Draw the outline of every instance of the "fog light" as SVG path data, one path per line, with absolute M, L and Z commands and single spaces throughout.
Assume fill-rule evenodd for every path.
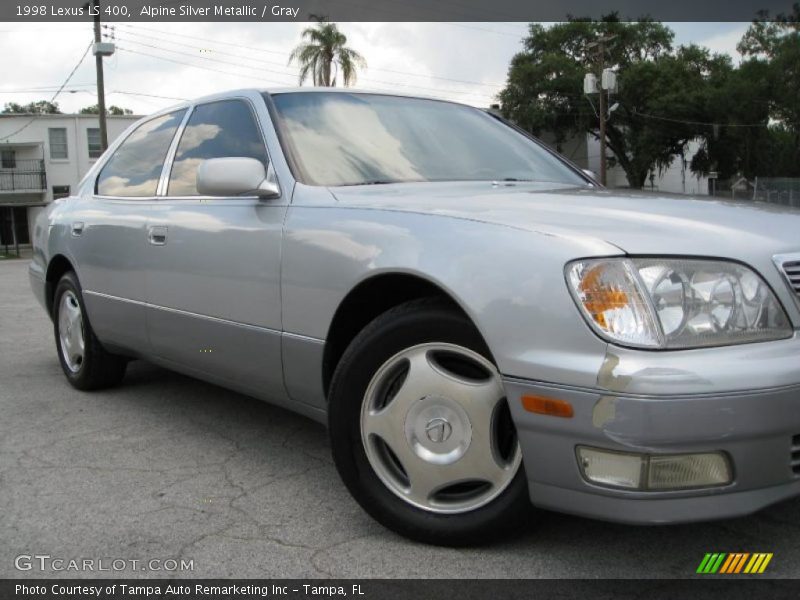
M 579 447 L 578 450 L 580 465 L 584 475 L 590 481 L 603 485 L 636 489 L 640 488 L 643 481 L 644 456 L 639 455 L 605 451 L 601 451 L 593 448 Z
M 670 456 L 651 456 L 649 460 L 648 481 L 647 489 L 660 490 L 714 486 L 727 484 L 732 480 L 728 462 L 722 454 L 714 453 L 706 454 L 693 454 Z
M 659 491 L 718 486 L 730 483 L 732 479 L 731 467 L 725 455 L 721 453 L 707 453 L 672 455 L 649 455 L 618 452 L 585 447 L 577 447 L 579 465 L 583 476 L 590 482 L 605 486 L 647 491 Z

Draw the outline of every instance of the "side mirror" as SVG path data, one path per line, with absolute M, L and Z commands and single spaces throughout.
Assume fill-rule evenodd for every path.
M 582 172 L 586 175 L 591 179 L 597 182 L 599 181 L 597 174 L 593 171 L 589 169 L 582 169 Z
M 196 187 L 199 194 L 210 196 L 256 196 L 263 199 L 277 197 L 281 194 L 277 183 L 268 179 L 264 166 L 260 161 L 247 157 L 225 157 L 204 160 L 198 167 L 196 177 Z

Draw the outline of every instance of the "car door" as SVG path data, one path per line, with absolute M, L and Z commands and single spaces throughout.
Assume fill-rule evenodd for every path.
M 186 108 L 155 117 L 137 126 L 116 148 L 75 204 L 70 225 L 70 248 L 77 266 L 88 316 L 99 339 L 106 344 L 134 354 L 146 353 L 148 349 L 145 323 L 145 264 L 148 249 L 146 223 L 154 202 L 168 152 L 180 124 L 186 113 Z
M 238 389 L 276 398 L 284 395 L 280 350 L 281 339 L 280 262 L 282 227 L 288 203 L 285 196 L 269 200 L 260 200 L 255 197 L 209 197 L 199 195 L 196 188 L 196 174 L 199 164 L 206 159 L 228 157 L 251 157 L 263 162 L 268 172 L 272 173 L 259 118 L 248 98 L 232 98 L 200 104 L 194 107 L 171 152 L 174 156 L 168 178 L 148 222 L 150 238 L 147 276 L 147 328 L 153 352 L 157 358 L 175 368 Z

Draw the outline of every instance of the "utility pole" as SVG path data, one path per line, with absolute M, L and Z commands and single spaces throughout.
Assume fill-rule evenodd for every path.
M 102 151 L 106 150 L 108 146 L 108 142 L 106 112 L 104 86 L 103 59 L 103 53 L 97 49 L 102 42 L 101 35 L 100 8 L 99 0 L 92 0 L 92 5 L 94 9 L 94 37 L 95 45 L 94 50 L 96 65 L 97 93 L 98 99 L 99 120 L 100 138 Z
M 607 186 L 607 177 L 606 173 L 607 169 L 606 142 L 606 108 L 605 95 L 602 83 L 602 75 L 604 67 L 605 43 L 602 37 L 598 44 L 599 64 L 599 70 L 598 81 L 600 82 L 599 99 L 599 118 L 600 150 L 600 179 L 603 186 Z
M 597 64 L 598 72 L 596 76 L 597 90 L 599 94 L 599 132 L 600 154 L 600 182 L 603 186 L 607 186 L 607 156 L 606 125 L 609 114 L 607 107 L 605 92 L 610 91 L 606 81 L 605 68 L 605 61 L 606 43 L 617 36 L 611 35 L 607 36 L 602 36 L 595 41 L 587 44 L 587 49 L 597 48 Z M 617 107 L 615 105 L 612 110 Z

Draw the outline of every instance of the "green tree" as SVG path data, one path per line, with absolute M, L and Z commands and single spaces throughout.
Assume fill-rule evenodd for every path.
M 338 28 L 336 24 L 327 22 L 325 18 L 318 18 L 318 23 L 313 27 L 306 28 L 302 33 L 303 42 L 294 49 L 289 58 L 289 65 L 296 60 L 300 65 L 299 82 L 301 86 L 310 74 L 314 85 L 328 87 L 336 86 L 337 76 L 341 75 L 342 85 L 349 86 L 355 82 L 357 77 L 356 68 L 366 68 L 366 61 L 358 52 L 346 46 L 347 38 Z
M 771 138 L 769 100 L 770 90 L 768 66 L 763 62 L 749 61 L 741 64 L 739 68 L 730 67 L 718 70 L 709 77 L 704 95 L 704 120 L 714 124 L 702 125 L 698 128 L 698 134 L 704 141 L 700 151 L 692 158 L 691 169 L 698 173 L 718 172 L 720 179 L 730 179 L 738 175 L 751 178 L 757 175 L 766 175 L 778 166 L 769 152 L 764 152 Z
M 738 50 L 749 60 L 741 66 L 761 71 L 766 91 L 764 101 L 773 124 L 768 133 L 773 151 L 768 153 L 770 166 L 781 165 L 781 171 L 775 174 L 781 176 L 800 176 L 800 4 L 794 3 L 792 12 L 788 15 L 781 14 L 771 20 L 766 12 L 762 12 L 749 28 L 738 46 Z
M 112 105 L 106 108 L 106 114 L 114 116 L 129 115 L 133 114 L 132 110 L 126 108 L 122 108 L 115 105 Z M 79 110 L 79 114 L 99 114 L 99 107 L 96 103 L 95 105 L 85 107 Z
M 643 188 L 650 172 L 667 166 L 701 130 L 697 123 L 707 120 L 706 83 L 716 72 L 731 70 L 730 60 L 695 46 L 672 49 L 673 32 L 662 24 L 644 19 L 634 22 L 620 22 L 615 13 L 598 20 L 574 19 L 547 28 L 532 23 L 522 51 L 513 58 L 509 71 L 507 84 L 499 96 L 503 113 L 523 127 L 536 134 L 547 131 L 555 136 L 557 146 L 573 135 L 586 132 L 599 139 L 597 95 L 592 96 L 592 105 L 583 94 L 583 77 L 588 72 L 599 72 L 599 56 L 596 47 L 589 45 L 600 37 L 613 37 L 606 44 L 604 65 L 618 72 L 619 89 L 610 102 L 619 104 L 607 123 L 606 142 L 612 154 L 611 163 L 617 162 L 624 170 L 631 187 Z
M 61 114 L 58 103 L 45 100 L 41 100 L 22 105 L 12 102 L 6 103 L 2 112 L 5 114 Z

